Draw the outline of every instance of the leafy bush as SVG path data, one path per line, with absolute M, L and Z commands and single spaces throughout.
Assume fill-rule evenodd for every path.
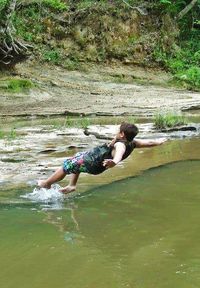
M 188 88 L 192 88 L 197 87 L 195 88 L 200 88 L 200 68 L 196 66 L 193 66 L 189 68 L 189 69 L 175 75 L 175 77 L 176 79 L 184 84 L 186 84 L 185 86 Z
M 13 79 L 9 81 L 8 88 L 10 90 L 13 92 L 20 92 L 20 91 L 29 89 L 33 87 L 33 83 L 29 80 L 25 79 Z
M 166 64 L 169 68 L 172 73 L 177 73 L 179 71 L 183 71 L 185 68 L 185 63 L 182 61 L 184 60 L 173 58 L 171 60 L 170 58 L 167 62 L 166 60 Z
M 8 0 L 0 0 L 0 13 L 2 11 L 7 3 Z
M 6 80 L 0 81 L 0 89 L 7 90 L 14 93 L 20 92 L 26 90 L 28 90 L 34 86 L 32 82 L 30 80 L 24 79 L 12 79 L 10 80 Z
M 44 17 L 44 16 L 38 8 L 37 6 L 29 6 L 31 7 L 27 7 L 19 12 L 15 12 L 13 16 L 13 21 L 14 25 L 16 28 L 16 33 L 26 41 L 30 41 L 31 42 L 35 40 L 38 36 L 45 32 L 45 27 L 42 22 L 42 17 Z
M 200 89 L 200 77 L 199 73 L 200 69 L 200 43 L 195 37 L 193 40 L 181 42 L 178 50 L 172 51 L 168 53 L 161 48 L 157 47 L 156 48 L 153 54 L 153 58 L 157 63 L 165 68 L 174 74 L 174 79 L 179 81 L 179 83 L 184 84 L 187 88 L 194 89 Z
M 188 123 L 188 120 L 183 116 L 178 115 L 169 113 L 165 114 L 157 114 L 154 119 L 154 124 L 156 128 L 156 129 L 160 129 L 171 128 L 177 126 L 183 125 Z
M 60 63 L 62 58 L 59 51 L 57 50 L 48 50 L 50 51 L 45 51 L 43 55 L 43 59 L 46 61 L 50 62 L 54 64 L 58 64 Z

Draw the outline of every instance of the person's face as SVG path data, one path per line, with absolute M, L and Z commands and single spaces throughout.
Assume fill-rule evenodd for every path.
M 117 135 L 117 139 L 121 140 L 119 139 L 123 140 L 126 139 L 124 132 L 118 132 Z

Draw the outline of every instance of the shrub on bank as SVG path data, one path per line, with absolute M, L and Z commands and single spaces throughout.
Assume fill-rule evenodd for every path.
M 0 83 L 0 89 L 4 90 L 8 90 L 10 92 L 17 93 L 26 91 L 34 87 L 34 85 L 31 80 L 25 79 L 12 79 L 10 80 L 1 80 Z
M 180 72 L 175 75 L 175 79 L 176 79 L 187 88 L 191 89 L 196 88 L 200 88 L 200 68 L 196 66 L 193 66 L 188 69 L 184 71 Z
M 159 114 L 155 115 L 154 120 L 154 124 L 156 129 L 163 129 L 170 128 L 187 124 L 188 122 L 188 120 L 183 116 L 170 113 L 166 113 L 168 114 Z

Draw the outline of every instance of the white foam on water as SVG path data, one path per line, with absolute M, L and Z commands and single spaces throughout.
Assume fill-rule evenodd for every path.
M 38 187 L 34 188 L 34 189 L 32 193 L 28 193 L 24 195 L 19 196 L 21 197 L 36 202 L 47 202 L 45 203 L 51 202 L 55 202 L 64 200 L 64 195 L 63 193 L 59 191 L 61 187 L 61 186 L 57 184 L 53 184 L 50 189 L 42 188 Z

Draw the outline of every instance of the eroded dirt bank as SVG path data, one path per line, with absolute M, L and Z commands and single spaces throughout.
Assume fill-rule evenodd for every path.
M 171 77 L 162 71 L 148 70 L 124 66 L 119 67 L 117 66 L 108 67 L 102 66 L 94 67 L 90 67 L 90 71 L 85 72 L 67 71 L 59 67 L 39 66 L 26 63 L 17 66 L 15 78 L 24 78 L 31 79 L 37 86 L 27 94 L 21 93 L 10 93 L 1 91 L 0 100 L 0 116 L 9 115 L 67 115 L 72 114 L 95 115 L 122 115 L 151 116 L 159 111 L 166 110 L 184 111 L 189 109 L 196 110 L 200 109 L 200 93 L 172 88 L 167 88 L 166 83 Z

